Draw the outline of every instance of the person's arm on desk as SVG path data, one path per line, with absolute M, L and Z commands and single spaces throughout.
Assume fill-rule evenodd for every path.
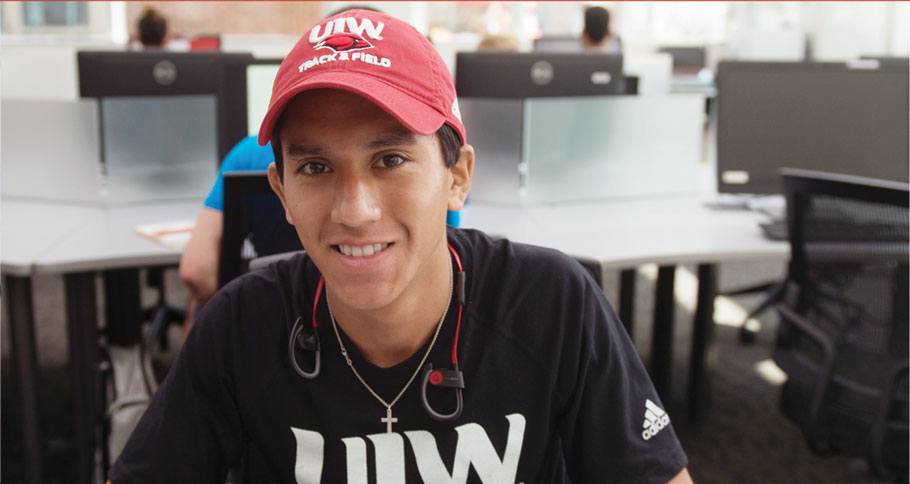
M 220 244 L 223 231 L 223 216 L 221 212 L 208 207 L 204 207 L 198 217 L 190 240 L 185 248 L 180 262 L 179 271 L 180 276 L 189 289 L 190 293 L 190 300 L 187 306 L 187 317 L 185 323 L 185 331 L 189 330 L 193 323 L 195 310 L 202 307 L 217 290 L 218 258 Z

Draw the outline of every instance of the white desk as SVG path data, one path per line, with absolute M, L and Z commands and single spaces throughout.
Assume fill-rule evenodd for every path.
M 0 202 L 0 245 L 2 252 L 0 267 L 3 274 L 28 277 L 34 273 L 33 264 L 38 257 L 63 241 L 67 235 L 80 226 L 95 211 L 95 207 L 3 198 Z
M 639 200 L 584 202 L 525 207 L 513 206 L 469 205 L 462 211 L 462 225 L 501 235 L 514 241 L 556 248 L 570 255 L 597 260 L 605 267 L 624 268 L 644 264 L 719 262 L 734 260 L 783 260 L 789 255 L 789 245 L 785 242 L 768 240 L 764 237 L 758 224 L 766 219 L 762 214 L 740 210 L 709 209 L 699 197 L 685 197 Z
M 136 268 L 177 264 L 181 254 L 135 233 L 136 225 L 196 217 L 201 201 L 161 202 L 110 207 L 66 204 L 4 198 L 1 205 L 0 234 L 2 245 L 0 263 L 8 296 L 13 357 L 20 396 L 20 408 L 23 424 L 23 447 L 26 475 L 30 482 L 41 482 L 41 448 L 36 385 L 38 380 L 32 308 L 31 276 L 40 273 L 65 275 L 66 308 L 74 398 L 78 482 L 89 482 L 94 471 L 95 428 L 98 411 L 98 353 L 95 275 L 100 271 L 133 285 L 138 285 Z M 137 305 L 138 301 L 107 301 L 126 306 Z
M 470 205 L 462 213 L 463 225 L 510 238 L 515 241 L 557 248 L 570 255 L 598 262 L 603 267 L 630 268 L 643 263 L 660 263 L 655 306 L 655 326 L 651 365 L 655 385 L 664 392 L 668 391 L 672 351 L 673 269 L 679 263 L 699 263 L 699 293 L 690 374 L 690 409 L 698 409 L 707 384 L 703 375 L 710 342 L 715 273 L 713 263 L 731 260 L 756 259 L 781 260 L 787 258 L 788 244 L 765 240 L 758 226 L 761 216 L 750 212 L 708 209 L 695 197 L 665 199 L 577 203 L 530 207 Z M 180 254 L 134 233 L 137 225 L 195 217 L 201 205 L 199 201 L 154 203 L 115 207 L 81 207 L 3 199 L 2 222 L 2 266 L 10 296 L 15 357 L 19 381 L 28 384 L 22 388 L 27 466 L 40 465 L 40 447 L 34 386 L 36 370 L 29 276 L 36 273 L 63 274 L 65 279 L 67 315 L 74 388 L 79 476 L 92 473 L 92 451 L 95 447 L 94 426 L 98 405 L 96 401 L 97 327 L 95 276 L 98 271 L 113 272 L 151 266 L 177 264 Z M 628 276 L 622 279 L 620 314 L 626 323 L 631 323 L 631 309 L 621 302 L 631 300 Z
M 166 247 L 136 233 L 136 226 L 147 224 L 195 218 L 202 206 L 201 201 L 185 201 L 181 202 L 160 202 L 112 207 L 96 208 L 75 229 L 70 231 L 64 242 L 55 245 L 34 260 L 36 273 L 66 273 L 175 264 L 179 262 L 180 252 Z
M 693 338 L 689 372 L 689 415 L 696 421 L 706 405 L 709 388 L 710 347 L 713 337 L 713 303 L 716 293 L 716 263 L 734 260 L 786 260 L 790 254 L 787 242 L 767 240 L 758 225 L 765 217 L 754 212 L 707 208 L 699 197 L 571 203 L 533 207 L 470 205 L 462 213 L 462 225 L 506 237 L 514 241 L 555 248 L 578 259 L 597 262 L 601 266 L 623 269 L 621 277 L 619 315 L 629 332 L 633 330 L 634 272 L 628 269 L 644 263 L 659 263 L 655 300 L 654 325 L 650 365 L 651 377 L 659 393 L 665 397 L 669 394 L 673 344 L 674 277 L 675 265 L 682 263 L 698 263 L 699 288 L 693 327 Z

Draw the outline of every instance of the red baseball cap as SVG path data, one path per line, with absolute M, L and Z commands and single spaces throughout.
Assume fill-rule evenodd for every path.
M 323 20 L 302 36 L 281 64 L 276 76 L 268 109 L 260 127 L 258 142 L 264 146 L 271 138 L 274 125 L 289 102 L 304 91 L 322 88 L 342 89 L 364 97 L 383 109 L 411 131 L 420 134 L 433 134 L 445 123 L 454 128 L 462 142 L 466 144 L 466 132 L 461 120 L 453 81 L 446 66 L 428 39 L 409 24 L 380 12 L 361 10 L 348 10 Z

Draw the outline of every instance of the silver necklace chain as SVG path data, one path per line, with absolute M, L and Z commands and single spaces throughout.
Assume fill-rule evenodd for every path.
M 330 318 L 340 349 L 341 353 L 350 369 L 358 380 L 368 391 L 372 396 L 386 408 L 387 412 L 386 419 L 381 420 L 387 423 L 387 431 L 391 433 L 391 424 L 398 421 L 392 418 L 391 408 L 395 405 L 412 383 L 420 372 L 434 347 L 444 321 L 449 310 L 453 293 L 453 277 L 450 269 L 449 290 L 449 297 L 445 308 L 435 330 L 433 337 L 430 344 L 414 372 L 392 401 L 388 402 L 384 399 L 368 384 L 355 367 L 341 338 L 340 333 L 329 303 L 328 302 L 328 295 L 326 292 L 326 301 Z

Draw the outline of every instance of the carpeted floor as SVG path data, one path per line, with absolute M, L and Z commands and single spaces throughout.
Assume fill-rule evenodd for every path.
M 686 421 L 684 403 L 691 324 L 692 268 L 684 268 L 676 274 L 678 295 L 673 393 L 666 403 L 672 419 L 690 459 L 690 471 L 698 484 L 748 484 L 789 483 L 820 484 L 868 484 L 880 482 L 871 476 L 863 461 L 841 457 L 820 458 L 811 453 L 798 430 L 778 413 L 777 407 L 778 389 L 757 374 L 754 365 L 770 356 L 776 319 L 771 311 L 762 316 L 762 330 L 754 345 L 741 345 L 735 328 L 718 323 L 715 350 L 716 363 L 713 379 L 713 406 L 704 421 L 695 426 Z M 36 309 L 38 343 L 42 370 L 40 392 L 46 483 L 71 483 L 69 475 L 73 466 L 72 427 L 69 404 L 72 391 L 64 364 L 66 356 L 62 285 L 58 278 L 38 277 L 33 293 L 43 301 Z M 22 483 L 18 442 L 19 422 L 15 405 L 16 388 L 12 385 L 8 348 L 4 347 L 2 369 L 2 483 Z M 783 264 L 738 263 L 721 265 L 719 277 L 721 288 L 737 287 L 781 276 Z M 653 269 L 643 268 L 639 273 L 636 307 L 636 343 L 646 359 L 648 353 L 652 297 Z M 169 274 L 168 286 L 176 289 L 168 297 L 176 305 L 186 298 L 174 274 Z M 616 273 L 606 273 L 605 290 L 610 301 L 616 301 Z M 758 300 L 754 297 L 735 300 L 743 307 L 749 307 Z M 7 328 L 4 322 L 3 335 L 4 345 L 8 345 Z

